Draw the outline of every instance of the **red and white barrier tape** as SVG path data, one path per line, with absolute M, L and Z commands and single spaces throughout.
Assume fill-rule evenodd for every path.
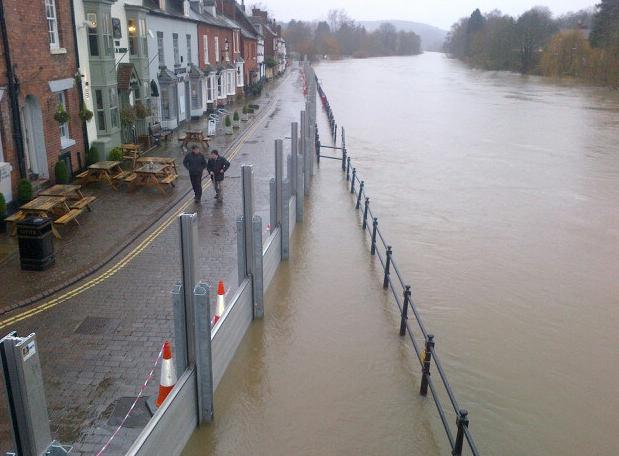
M 97 456 L 102 455 L 114 439 L 136 406 L 138 401 L 142 396 L 147 387 L 150 382 L 159 363 L 162 357 L 163 351 L 163 343 L 159 352 L 152 369 L 148 375 L 132 405 L 120 424 L 103 447 L 96 455 Z

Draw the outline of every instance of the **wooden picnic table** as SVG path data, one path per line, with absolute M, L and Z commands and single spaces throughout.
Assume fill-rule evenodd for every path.
M 168 164 L 156 163 L 151 162 L 143 165 L 135 170 L 134 171 L 137 176 L 135 181 L 135 185 L 144 186 L 151 186 L 158 189 L 165 194 L 165 188 L 162 186 L 167 184 L 174 186 L 173 182 L 178 177 L 173 171 L 172 166 Z
M 176 167 L 176 161 L 173 157 L 168 157 L 142 156 L 137 161 L 138 165 L 150 163 L 162 164 L 170 166 L 173 170 L 175 174 L 179 174 Z
M 186 148 L 189 143 L 191 142 L 199 144 L 206 151 L 208 151 L 209 145 L 209 140 L 207 136 L 205 136 L 203 131 L 199 130 L 187 130 L 184 137 L 180 138 L 179 139 L 183 148 Z
M 142 149 L 141 145 L 135 144 L 121 144 L 121 148 L 123 152 L 123 158 L 132 162 L 132 169 L 135 169 L 137 159 L 139 159 L 142 153 Z
M 61 218 L 65 215 L 71 213 L 72 209 L 68 206 L 66 197 L 62 196 L 40 196 L 21 206 L 20 209 L 26 216 L 32 215 L 55 219 Z M 52 231 L 55 236 L 60 239 L 61 236 L 52 223 Z M 78 223 L 74 215 L 71 219 Z
M 89 212 L 92 211 L 91 204 L 97 198 L 93 196 L 85 196 L 81 191 L 81 185 L 71 185 L 57 184 L 47 189 L 40 191 L 38 195 L 41 196 L 61 196 L 66 198 L 69 203 L 69 207 L 72 209 L 80 209 L 87 208 Z
M 122 170 L 120 161 L 100 161 L 89 166 L 88 168 L 89 178 L 96 181 L 101 181 L 109 184 L 113 189 L 118 190 L 114 181 L 121 179 L 126 176 L 126 172 Z

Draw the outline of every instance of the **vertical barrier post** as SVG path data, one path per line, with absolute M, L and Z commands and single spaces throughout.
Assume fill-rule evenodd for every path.
M 469 426 L 468 412 L 467 410 L 461 409 L 459 412 L 457 419 L 457 434 L 454 449 L 452 453 L 453 456 L 461 456 L 463 447 L 464 435 L 464 430 Z
M 401 318 L 400 332 L 400 336 L 405 336 L 406 332 L 406 328 L 408 317 L 408 308 L 410 304 L 411 298 L 411 287 L 407 285 L 404 292 L 404 300 Z
M 264 303 L 263 262 L 262 239 L 262 221 L 260 216 L 253 216 L 252 221 L 252 229 L 251 233 L 253 238 L 253 247 L 254 249 L 252 253 L 253 269 L 252 275 L 253 279 L 254 309 L 254 319 L 261 319 L 264 315 Z
M 367 227 L 367 223 L 368 217 L 369 207 L 370 201 L 369 197 L 366 197 L 365 199 L 365 203 L 363 221 L 363 230 L 365 231 Z
M 286 158 L 286 176 L 290 182 L 291 181 L 292 181 L 293 170 L 292 165 L 292 159 L 291 155 L 287 155 Z
M 356 209 L 358 210 L 360 207 L 361 200 L 364 188 L 364 181 L 361 181 L 356 204 Z
M 276 223 L 279 227 L 282 221 L 282 216 L 281 209 L 283 198 L 283 178 L 284 180 L 283 171 L 283 140 L 277 139 L 275 142 L 275 173 L 276 195 Z
M 351 163 L 351 159 L 349 155 L 347 158 L 347 159 L 346 180 L 348 181 L 350 177 Z
M 342 170 L 343 172 L 346 171 L 347 153 L 346 147 L 344 146 L 343 145 L 342 152 Z
M 291 122 L 291 152 L 292 168 L 292 172 L 289 177 L 291 184 L 291 188 L 293 189 L 293 193 L 296 193 L 297 183 L 297 173 L 298 151 L 298 122 Z
M 354 194 L 355 192 L 355 188 L 356 172 L 356 168 L 353 168 L 352 175 L 351 184 L 351 188 L 350 192 Z
M 254 201 L 253 178 L 253 166 L 249 165 L 242 165 L 241 169 L 242 185 L 244 230 L 245 238 L 245 245 L 246 275 L 252 274 L 253 270 L 254 239 L 252 232 L 252 222 L 254 214 Z
M 196 365 L 198 397 L 198 420 L 199 424 L 208 423 L 212 422 L 214 414 L 213 405 L 213 378 L 212 361 L 211 338 L 211 309 L 209 297 L 210 293 L 210 287 L 204 283 L 199 283 L 194 290 L 194 298 L 196 321 L 195 331 L 196 349 Z
M 281 213 L 282 211 L 281 234 L 281 259 L 286 261 L 289 257 L 290 224 L 289 208 L 290 194 L 290 183 L 288 179 L 285 179 L 283 185 L 283 195 Z
M 276 179 L 272 177 L 269 182 L 269 192 L 270 200 L 269 198 L 270 218 L 269 220 L 270 224 L 270 231 L 271 233 L 276 229 L 277 225 L 277 198 Z
M 309 195 L 310 172 L 307 156 L 308 154 L 308 149 L 307 140 L 308 136 L 307 127 L 307 118 L 306 111 L 301 111 L 301 151 L 303 158 L 303 174 L 304 194 Z
M 424 354 L 422 370 L 422 379 L 420 389 L 420 395 L 425 396 L 427 395 L 428 383 L 430 375 L 431 358 L 432 354 L 432 350 L 435 344 L 433 335 L 428 334 L 425 345 L 425 349 Z
M 183 294 L 182 286 L 179 282 L 172 290 L 171 293 L 174 321 L 174 350 L 176 354 L 176 360 L 175 365 L 177 373 L 177 378 L 179 378 L 187 368 L 187 349 L 186 344 L 187 342 L 185 320 L 186 322 L 185 313 L 184 302 L 182 298 Z
M 384 274 L 383 289 L 387 289 L 389 285 L 390 271 L 391 262 L 392 256 L 392 247 L 388 245 L 386 253 L 386 260 Z
M 237 232 L 237 257 L 238 283 L 239 285 L 244 281 L 247 276 L 246 263 L 245 228 L 244 216 L 238 217 L 236 222 Z
M 196 354 L 195 349 L 196 345 L 194 329 L 195 325 L 195 321 L 193 297 L 193 291 L 197 283 L 197 273 L 198 223 L 197 214 L 181 214 L 179 218 L 180 222 L 180 233 L 182 268 L 182 285 L 185 319 L 185 326 L 187 357 L 187 365 L 195 364 L 196 358 Z
M 373 220 L 372 242 L 371 247 L 371 255 L 375 255 L 376 253 L 376 239 L 378 227 L 378 219 L 375 217 Z

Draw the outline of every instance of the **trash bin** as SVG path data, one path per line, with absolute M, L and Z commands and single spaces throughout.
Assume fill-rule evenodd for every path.
M 40 271 L 44 271 L 53 265 L 55 261 L 51 219 L 36 217 L 29 217 L 17 223 L 16 228 L 19 247 L 21 270 Z

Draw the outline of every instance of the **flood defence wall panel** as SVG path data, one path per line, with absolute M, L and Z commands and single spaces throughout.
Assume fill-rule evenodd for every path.
M 289 202 L 289 221 L 290 245 L 290 249 L 292 246 L 292 235 L 296 226 L 296 196 L 292 196 Z
M 224 374 L 227 367 L 233 358 L 235 353 L 253 318 L 253 304 L 252 285 L 250 280 L 245 279 L 235 294 L 232 298 L 232 302 L 227 306 L 223 316 L 214 328 L 211 336 L 212 344 L 213 388 L 216 389 Z
M 274 277 L 281 260 L 281 228 L 277 228 L 273 234 L 268 238 L 263 253 L 263 278 L 264 290 L 266 291 Z
M 195 368 L 190 368 L 182 375 L 170 395 L 157 411 L 126 454 L 128 456 L 176 456 L 181 454 L 198 423 L 196 380 Z

